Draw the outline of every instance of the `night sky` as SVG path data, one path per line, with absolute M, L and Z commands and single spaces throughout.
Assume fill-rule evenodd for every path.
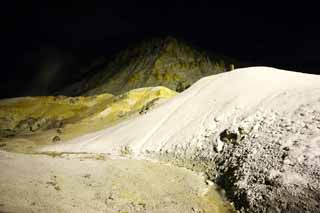
M 8 90 L 19 84 L 17 90 L 23 88 L 22 81 L 28 88 L 40 71 L 42 61 L 63 61 L 63 66 L 75 71 L 83 63 L 87 62 L 100 55 L 110 56 L 136 42 L 150 38 L 170 35 L 185 40 L 202 49 L 232 57 L 255 64 L 271 66 L 304 72 L 320 74 L 319 54 L 320 42 L 319 14 L 317 7 L 297 5 L 266 4 L 259 2 L 254 5 L 244 5 L 219 6 L 214 3 L 200 3 L 196 0 L 191 4 L 169 1 L 159 1 L 153 5 L 147 5 L 140 1 L 121 1 L 111 4 L 106 0 L 104 4 L 92 3 L 86 4 L 81 1 L 66 1 L 60 4 L 51 4 L 44 1 L 12 1 L 1 7 L 1 15 L 4 22 L 2 37 L 2 49 L 1 92 L 9 94 L 1 96 L 10 96 Z

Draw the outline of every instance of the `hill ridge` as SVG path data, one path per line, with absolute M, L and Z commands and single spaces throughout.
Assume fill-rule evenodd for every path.
M 126 92 L 130 90 L 142 87 L 159 86 L 164 86 L 176 91 L 180 92 L 187 88 L 202 77 L 223 72 L 227 70 L 226 62 L 222 59 L 212 59 L 203 52 L 194 48 L 190 45 L 173 37 L 169 36 L 164 38 L 156 39 L 145 41 L 136 46 L 121 51 L 114 59 L 108 63 L 102 60 L 94 67 L 89 68 L 92 70 L 97 69 L 96 73 L 91 77 L 86 78 L 60 91 L 60 94 L 72 96 L 79 95 L 92 95 L 104 93 L 119 94 Z M 88 77 L 90 72 L 88 70 Z

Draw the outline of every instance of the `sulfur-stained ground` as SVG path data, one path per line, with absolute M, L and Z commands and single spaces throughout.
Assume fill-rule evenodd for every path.
M 35 148 L 44 145 L 59 143 L 87 133 L 93 132 L 107 127 L 131 117 L 146 113 L 154 107 L 176 95 L 177 93 L 164 87 L 152 87 L 148 88 L 142 88 L 133 90 L 121 95 L 115 96 L 108 94 L 104 94 L 95 96 L 79 97 L 52 96 L 42 97 L 26 97 L 2 100 L 0 102 L 0 148 L 5 150 L 26 153 L 33 153 Z

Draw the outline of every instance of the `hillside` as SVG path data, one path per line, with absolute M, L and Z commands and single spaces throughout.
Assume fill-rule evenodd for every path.
M 278 212 L 284 209 L 289 212 L 318 212 L 320 196 L 320 167 L 320 119 L 320 76 L 304 74 L 264 67 L 252 67 L 203 78 L 188 89 L 161 106 L 142 116 L 127 120 L 109 128 L 71 140 L 66 143 L 52 145 L 39 149 L 40 152 L 77 152 L 104 153 L 115 157 L 120 155 L 124 152 L 132 158 L 141 158 L 158 159 L 171 162 L 206 173 L 209 178 L 226 190 L 227 197 L 236 204 L 236 208 L 242 208 L 249 212 Z
M 186 89 L 196 81 L 205 76 L 211 75 L 223 72 L 231 68 L 231 62 L 222 57 L 210 57 L 206 54 L 195 49 L 186 43 L 170 37 L 163 39 L 155 39 L 141 43 L 141 44 L 120 52 L 114 59 L 109 62 L 102 57 L 96 61 L 84 71 L 86 74 L 83 79 L 57 92 L 57 94 L 61 94 L 70 96 L 81 95 L 92 95 L 104 93 L 110 93 L 116 95 L 121 94 L 135 88 L 158 86 L 164 86 L 172 90 L 180 92 Z

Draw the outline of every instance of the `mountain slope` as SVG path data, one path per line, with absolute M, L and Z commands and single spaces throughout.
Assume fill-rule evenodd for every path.
M 105 64 L 105 61 L 100 59 L 94 66 L 91 66 L 87 72 L 87 76 L 82 80 L 58 92 L 57 93 L 71 96 L 78 95 L 90 95 L 103 93 L 120 94 L 135 88 L 155 86 L 164 86 L 170 89 L 180 92 L 187 88 L 200 78 L 206 76 L 223 72 L 228 69 L 228 62 L 221 58 L 211 58 L 207 55 L 194 49 L 185 43 L 170 37 L 163 39 L 156 39 L 145 42 L 138 46 L 124 51 L 117 55 L 114 60 L 109 63 Z
M 124 150 L 129 154 L 137 158 L 155 158 L 175 162 L 181 165 L 205 171 L 209 177 L 225 189 L 229 198 L 236 203 L 237 208 L 243 208 L 250 212 L 277 212 L 285 209 L 289 212 L 318 212 L 320 194 L 320 76 L 304 74 L 264 67 L 253 67 L 203 78 L 186 91 L 149 113 L 120 123 L 112 127 L 74 139 L 66 143 L 48 146 L 38 151 L 108 153 L 116 157 Z

